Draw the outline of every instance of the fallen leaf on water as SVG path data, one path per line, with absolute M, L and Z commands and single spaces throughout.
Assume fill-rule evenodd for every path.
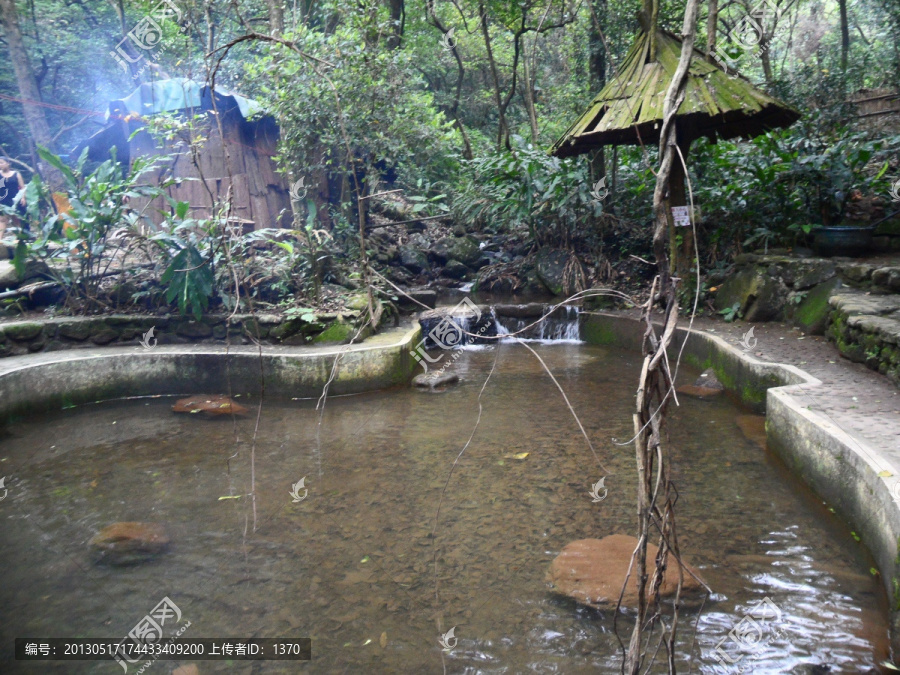
M 386 648 L 388 640 L 387 639 L 387 633 L 383 632 L 380 637 L 379 641 L 380 645 L 383 649 Z
M 879 478 L 880 477 L 881 477 L 885 478 L 893 476 L 892 472 L 888 470 L 883 470 L 878 473 Z
M 514 454 L 510 453 L 506 454 L 503 457 L 506 459 L 512 459 L 523 460 L 531 453 L 527 452 L 522 452 Z

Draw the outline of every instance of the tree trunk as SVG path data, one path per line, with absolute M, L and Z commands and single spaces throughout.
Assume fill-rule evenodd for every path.
M 41 102 L 41 96 L 30 60 L 23 41 L 17 15 L 15 0 L 0 0 L 0 16 L 9 53 L 23 103 L 24 116 L 34 142 L 54 152 L 54 144 Z M 42 164 L 42 172 L 46 181 L 52 189 L 60 189 L 64 184 L 62 176 L 59 171 L 50 166 Z
M 498 113 L 498 126 L 497 149 L 502 150 L 503 140 L 507 135 L 507 125 L 503 108 L 502 97 L 498 72 L 492 49 L 486 10 L 484 2 L 479 2 L 479 18 L 483 37 L 485 42 L 486 50 L 492 76 L 495 102 Z
M 771 90 L 774 82 L 771 60 L 771 54 L 768 48 L 768 43 L 765 43 L 760 50 L 760 59 L 767 88 Z
M 601 31 L 605 22 L 607 11 L 606 0 L 593 0 L 593 13 L 595 21 L 591 22 L 591 30 L 589 40 L 590 57 L 588 62 L 592 88 L 597 93 L 606 85 L 606 51 Z
M 841 45 L 841 67 L 842 73 L 846 75 L 848 64 L 849 48 L 850 44 L 847 5 L 847 0 L 838 0 L 840 17 Z
M 527 55 L 522 59 L 524 71 L 524 81 L 525 79 L 524 94 L 531 129 L 532 141 L 536 145 L 539 141 L 539 131 L 535 106 L 533 83 L 533 73 L 530 72 Z
M 119 22 L 121 34 L 125 37 L 128 31 L 126 24 L 126 18 L 125 16 L 123 0 L 108 0 L 116 13 L 117 18 Z
M 464 126 L 459 117 L 459 106 L 461 95 L 461 88 L 464 80 L 465 72 L 462 60 L 455 42 L 451 40 L 450 43 L 452 53 L 457 63 L 457 81 L 455 87 L 454 101 L 449 115 L 455 120 L 455 123 L 461 134 L 464 146 L 463 150 L 465 158 L 471 160 L 474 156 L 469 139 Z M 436 15 L 434 7 L 434 0 L 426 0 L 426 15 L 431 24 L 435 26 L 446 37 L 451 29 L 446 27 Z
M 282 4 L 282 0 L 266 0 L 268 10 L 270 33 L 277 35 L 284 33 L 284 13 Z
M 405 19 L 405 13 L 404 0 L 389 0 L 389 5 L 391 28 L 391 32 L 387 40 L 387 47 L 391 50 L 396 49 L 400 46 L 403 35 Z
M 682 49 L 679 62 L 665 96 L 659 150 L 660 162 L 653 199 L 655 225 L 653 243 L 658 272 L 643 312 L 647 327 L 644 345 L 645 357 L 636 397 L 636 408 L 633 416 L 638 477 L 638 544 L 633 558 L 637 589 L 637 612 L 622 671 L 630 675 L 639 675 L 646 665 L 642 647 L 646 630 L 651 632 L 659 622 L 665 638 L 669 673 L 675 673 L 674 644 L 677 623 L 678 593 L 675 598 L 671 626 L 665 623 L 657 610 L 648 616 L 649 599 L 659 611 L 658 594 L 670 550 L 679 558 L 674 528 L 674 490 L 671 484 L 667 454 L 661 446 L 665 436 L 665 419 L 669 388 L 673 386 L 665 352 L 676 326 L 678 307 L 674 283 L 670 276 L 666 240 L 672 221 L 670 206 L 670 178 L 676 157 L 675 148 L 677 133 L 675 116 L 685 96 L 695 39 L 699 0 L 687 0 L 682 31 Z M 651 322 L 651 311 L 658 299 L 664 303 L 666 327 L 663 336 L 658 338 Z M 658 535 L 660 544 L 654 572 L 648 588 L 647 546 L 650 537 Z M 683 574 L 679 564 L 679 575 Z
M 659 0 L 642 0 L 642 8 L 638 16 L 640 26 L 649 36 L 649 48 L 648 61 L 652 61 L 656 60 L 656 32 L 658 25 Z
M 690 273 L 693 256 L 693 227 L 674 228 L 674 224 L 669 230 L 671 262 L 670 269 L 683 280 L 687 279 Z M 676 151 L 673 161 L 669 183 L 669 203 L 670 207 L 681 206 L 689 206 L 689 202 L 686 187 L 686 176 L 681 159 Z M 679 135 L 677 144 L 686 163 L 691 143 L 690 138 L 684 138 Z M 676 234 L 680 234 L 682 241 L 680 248 L 677 241 Z
M 707 38 L 706 56 L 708 61 L 712 62 L 717 38 L 718 8 L 718 0 L 708 0 Z
M 606 51 L 601 32 L 607 15 L 607 5 L 606 0 L 593 0 L 591 8 L 594 19 L 591 23 L 591 30 L 589 40 L 590 55 L 589 60 L 589 71 L 591 87 L 595 93 L 599 93 L 606 84 L 606 70 L 607 64 Z M 605 150 L 601 145 L 590 157 L 589 162 L 591 174 L 591 179 L 594 184 L 606 177 Z

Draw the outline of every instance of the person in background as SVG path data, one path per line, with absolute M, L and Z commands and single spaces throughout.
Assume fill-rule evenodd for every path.
M 4 206 L 11 207 L 16 206 L 15 198 L 18 193 L 25 188 L 25 183 L 21 175 L 18 171 L 13 170 L 8 160 L 5 158 L 0 157 L 0 203 Z M 4 214 L 0 214 L 0 241 L 5 236 L 7 227 L 10 226 L 12 218 L 8 215 Z M 26 202 L 24 192 L 18 204 L 20 210 L 24 209 Z

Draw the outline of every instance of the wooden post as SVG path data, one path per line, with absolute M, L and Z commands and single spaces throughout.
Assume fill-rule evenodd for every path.
M 683 279 L 691 273 L 692 263 L 694 256 L 693 227 L 676 228 L 672 226 L 669 232 L 670 242 L 670 269 L 673 274 Z M 673 162 L 669 182 L 669 207 L 684 206 L 690 206 L 686 188 L 684 168 L 681 159 L 676 153 Z M 678 136 L 678 146 L 686 163 L 689 153 L 691 139 L 679 131 Z M 677 235 L 681 235 L 682 241 L 679 247 L 677 240 Z

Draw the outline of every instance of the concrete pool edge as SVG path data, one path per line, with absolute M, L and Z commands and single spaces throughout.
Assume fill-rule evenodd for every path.
M 329 347 L 261 347 L 243 346 L 194 345 L 156 347 L 152 349 L 125 347 L 69 350 L 0 359 L 0 421 L 5 423 L 25 414 L 51 411 L 96 401 L 155 395 L 190 395 L 200 393 L 228 393 L 254 396 L 259 394 L 261 372 L 267 395 L 296 398 L 318 397 L 330 377 L 336 358 L 341 359 L 328 391 L 330 395 L 362 393 L 408 383 L 417 364 L 410 352 L 421 334 L 418 325 L 379 334 L 360 344 Z
M 820 380 L 792 365 L 761 362 L 718 337 L 705 332 L 679 327 L 673 341 L 672 354 L 683 348 L 683 361 L 701 369 L 711 368 L 730 392 L 759 413 L 765 412 L 767 440 L 770 448 L 784 461 L 792 472 L 826 502 L 857 535 L 875 559 L 890 603 L 890 617 L 892 654 L 900 654 L 900 507 L 890 489 L 897 483 L 900 472 L 888 457 L 862 440 L 851 436 L 822 414 L 811 409 L 798 397 L 824 386 Z M 644 326 L 636 317 L 604 312 L 585 312 L 581 314 L 582 339 L 594 344 L 640 350 Z M 880 477 L 879 472 L 889 472 L 889 477 Z

